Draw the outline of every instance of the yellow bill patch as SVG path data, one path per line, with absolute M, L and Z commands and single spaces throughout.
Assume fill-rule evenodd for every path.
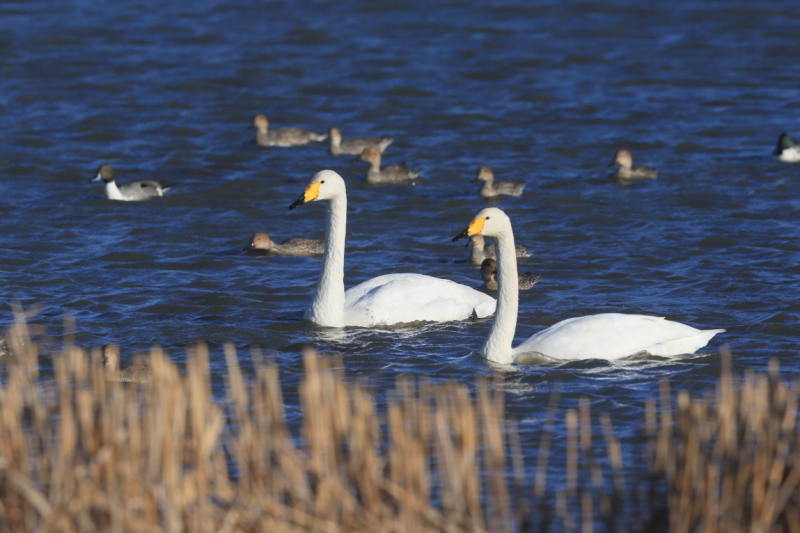
M 482 231 L 485 223 L 486 218 L 474 218 L 470 223 L 466 231 L 467 236 L 479 235 Z
M 319 194 L 320 182 L 316 182 L 314 183 L 310 183 L 306 188 L 304 192 L 304 202 L 308 202 L 316 200 Z

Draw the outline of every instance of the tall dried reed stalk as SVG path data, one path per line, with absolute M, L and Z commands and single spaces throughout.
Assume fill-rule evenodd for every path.
M 646 419 L 650 442 L 651 474 L 664 481 L 660 489 L 651 492 L 661 510 L 661 530 L 673 532 L 746 532 L 758 533 L 775 532 L 800 533 L 800 430 L 797 421 L 799 382 L 787 383 L 779 379 L 777 360 L 770 361 L 768 373 L 758 374 L 748 370 L 740 382 L 733 378 L 728 350 L 723 350 L 722 374 L 713 393 L 693 400 L 685 390 L 677 393 L 677 412 L 672 405 L 673 397 L 666 382 L 661 384 L 660 419 L 655 401 L 648 401 Z
M 649 401 L 645 417 L 646 451 L 628 455 L 650 460 L 643 482 L 634 463 L 623 464 L 623 449 L 606 414 L 593 423 L 588 399 L 559 417 L 557 392 L 553 395 L 537 450 L 522 450 L 515 425 L 504 418 L 504 394 L 500 384 L 478 380 L 473 391 L 462 384 L 399 380 L 380 411 L 368 386 L 346 380 L 336 362 L 305 351 L 305 376 L 299 391 L 303 420 L 299 434 L 293 435 L 286 421 L 277 367 L 251 357 L 254 370 L 246 379 L 233 346 L 227 346 L 225 396 L 216 401 L 209 380 L 209 353 L 203 344 L 190 349 L 183 372 L 157 347 L 149 353 L 151 381 L 145 384 L 111 381 L 102 364 L 100 350 L 84 351 L 67 342 L 62 351 L 52 356 L 53 374 L 40 374 L 40 356 L 24 320 L 19 317 L 6 336 L 12 354 L 0 368 L 0 532 L 35 531 L 78 532 L 435 532 L 576 531 L 773 532 L 800 533 L 800 458 L 796 420 L 798 387 L 779 381 L 775 364 L 768 375 L 748 374 L 737 387 L 727 365 L 714 396 L 695 400 L 679 392 L 675 411 L 667 384 L 662 386 L 660 411 Z M 554 428 L 563 421 L 566 437 L 562 482 L 547 482 Z M 525 460 L 537 456 L 531 487 L 525 481 Z
M 216 402 L 210 386 L 208 352 L 203 344 L 191 349 L 184 373 L 157 347 L 150 352 L 151 381 L 147 384 L 110 382 L 103 368 L 99 349 L 87 352 L 69 344 L 53 358 L 53 376 L 39 375 L 39 355 L 21 319 L 8 334 L 13 354 L 0 376 L 0 527 L 3 531 L 280 532 L 419 532 L 506 531 L 517 529 L 511 510 L 505 460 L 509 450 L 501 389 L 478 380 L 474 397 L 466 385 L 418 383 L 401 379 L 389 399 L 385 415 L 377 413 L 375 401 L 366 386 L 347 382 L 332 362 L 309 351 L 305 352 L 305 378 L 299 391 L 303 417 L 301 435 L 293 436 L 286 424 L 277 368 L 254 357 L 255 375 L 245 380 L 234 347 L 224 348 L 228 367 L 225 399 Z

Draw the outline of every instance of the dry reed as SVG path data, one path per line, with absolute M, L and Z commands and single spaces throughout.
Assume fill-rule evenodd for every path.
M 693 399 L 679 392 L 675 411 L 668 385 L 663 383 L 660 411 L 649 401 L 646 411 L 647 452 L 628 455 L 649 460 L 644 479 L 623 462 L 623 449 L 606 414 L 593 423 L 588 399 L 563 416 L 567 440 L 563 483 L 547 482 L 554 427 L 559 421 L 557 392 L 553 394 L 537 450 L 523 453 L 515 425 L 505 419 L 503 387 L 478 379 L 473 390 L 462 384 L 437 384 L 400 379 L 381 410 L 367 385 L 346 380 L 336 362 L 305 351 L 305 375 L 299 391 L 303 420 L 299 434 L 293 435 L 286 421 L 277 367 L 252 356 L 254 371 L 245 377 L 233 346 L 224 347 L 227 369 L 224 398 L 215 401 L 209 377 L 209 353 L 203 344 L 191 348 L 183 372 L 157 347 L 148 354 L 152 380 L 145 384 L 108 380 L 98 349 L 87 352 L 69 343 L 53 357 L 53 375 L 40 375 L 38 350 L 22 317 L 6 334 L 11 353 L 0 373 L 0 532 L 32 531 L 85 532 L 384 532 L 625 531 L 800 531 L 798 488 L 800 474 L 796 421 L 798 387 L 779 381 L 775 364 L 768 375 L 749 374 L 737 387 L 727 365 L 714 397 Z M 526 485 L 526 456 L 537 456 L 532 484 Z
M 746 372 L 742 380 L 735 380 L 731 371 L 730 354 L 723 349 L 722 373 L 714 392 L 693 400 L 685 390 L 675 395 L 677 410 L 673 407 L 673 397 L 666 382 L 661 384 L 660 417 L 654 401 L 648 402 L 646 416 L 650 447 L 650 469 L 653 482 L 649 497 L 658 502 L 654 513 L 661 525 L 651 522 L 653 529 L 678 533 L 689 532 L 773 532 L 800 533 L 800 429 L 797 424 L 798 395 L 800 391 L 798 382 L 788 383 L 779 379 L 777 360 L 770 361 L 768 373 Z
M 516 528 L 511 512 L 505 462 L 508 452 L 502 390 L 479 380 L 474 396 L 465 385 L 419 383 L 400 379 L 381 415 L 367 386 L 346 381 L 333 362 L 310 351 L 305 352 L 305 378 L 299 390 L 303 419 L 300 435 L 293 436 L 285 420 L 277 367 L 254 357 L 254 374 L 246 380 L 233 347 L 226 346 L 226 398 L 216 402 L 209 381 L 209 354 L 204 344 L 191 348 L 184 373 L 157 347 L 149 352 L 150 383 L 122 383 L 107 378 L 99 349 L 88 352 L 69 344 L 52 357 L 53 375 L 39 375 L 39 356 L 22 319 L 7 334 L 13 355 L 6 363 L 0 379 L 0 529 L 4 531 L 293 532 L 509 531 Z

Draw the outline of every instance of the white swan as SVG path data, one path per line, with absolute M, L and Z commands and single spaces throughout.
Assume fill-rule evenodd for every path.
M 307 202 L 325 200 L 329 201 L 323 259 L 321 273 L 312 302 L 303 316 L 321 326 L 333 327 L 358 326 L 364 327 L 424 321 L 441 322 L 488 316 L 494 312 L 497 302 L 488 295 L 466 286 L 451 281 L 413 273 L 389 274 L 370 279 L 344 292 L 344 261 L 347 203 L 345 183 L 339 174 L 331 170 L 322 170 L 314 176 L 303 193 L 289 208 L 293 209 Z
M 714 335 L 725 330 L 699 330 L 683 324 L 652 316 L 609 313 L 585 316 L 564 320 L 532 336 L 516 348 L 512 348 L 518 312 L 518 298 L 517 267 L 513 233 L 510 220 L 502 210 L 495 208 L 488 208 L 481 211 L 461 234 L 457 235 L 453 240 L 479 234 L 494 238 L 496 242 L 499 283 L 497 310 L 489 335 L 482 349 L 482 355 L 491 361 L 503 364 L 512 364 L 519 355 L 533 352 L 559 359 L 617 359 L 645 351 L 657 356 L 672 356 L 691 353 L 706 345 Z

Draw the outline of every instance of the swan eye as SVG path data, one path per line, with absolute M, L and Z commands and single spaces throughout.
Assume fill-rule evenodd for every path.
M 488 216 L 484 218 L 487 220 L 488 220 L 491 218 Z
M 322 179 L 320 183 L 323 184 L 326 182 L 323 180 Z

